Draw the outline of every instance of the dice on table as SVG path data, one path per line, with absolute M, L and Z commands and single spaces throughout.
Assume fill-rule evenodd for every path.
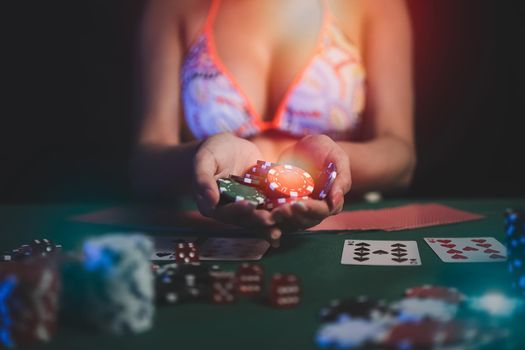
M 300 284 L 298 279 L 295 275 L 291 274 L 278 274 L 273 275 L 270 283 L 269 290 L 269 301 L 270 305 L 280 308 L 284 308 L 293 307 L 299 304 L 300 300 Z
M 260 265 L 256 264 L 242 263 L 236 273 L 236 281 L 237 293 L 241 295 L 250 296 L 255 296 L 260 295 L 263 289 L 264 279 L 264 271 Z
M 199 262 L 199 253 L 197 248 L 195 244 L 191 242 L 181 242 L 176 244 L 174 251 L 174 258 L 177 263 L 186 263 Z
M 211 274 L 212 280 L 211 297 L 211 301 L 215 304 L 227 304 L 232 303 L 236 301 L 235 286 L 235 273 L 227 271 L 212 271 Z

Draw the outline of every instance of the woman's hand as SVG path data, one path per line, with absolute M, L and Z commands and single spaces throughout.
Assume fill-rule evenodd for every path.
M 302 201 L 291 204 L 286 204 L 279 207 L 272 211 L 272 217 L 280 228 L 286 231 L 291 231 L 303 229 L 317 225 L 325 218 L 338 213 L 342 210 L 344 202 L 344 195 L 349 192 L 351 185 L 351 176 L 349 158 L 346 152 L 335 142 L 330 137 L 323 135 L 311 135 L 303 138 L 294 145 L 283 152 L 279 160 L 280 163 L 296 165 L 306 170 L 315 177 L 327 164 L 331 162 L 335 164 L 337 172 L 337 176 L 329 193 L 325 200 L 317 200 L 311 199 L 307 201 Z
M 270 213 L 265 210 L 257 210 L 254 205 L 247 201 L 242 201 L 218 206 L 220 195 L 216 180 L 222 177 L 227 177 L 231 174 L 240 175 L 262 158 L 258 148 L 251 142 L 228 133 L 211 136 L 202 143 L 195 154 L 194 163 L 195 194 L 198 207 L 201 213 L 206 216 L 215 218 L 223 222 L 251 228 L 260 228 L 267 231 L 271 234 L 271 227 L 276 224 Z

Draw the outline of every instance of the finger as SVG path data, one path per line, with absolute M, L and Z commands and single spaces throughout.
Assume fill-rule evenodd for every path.
M 270 213 L 265 210 L 257 210 L 255 205 L 247 201 L 241 201 L 239 202 L 231 203 L 219 206 L 214 210 L 213 217 L 223 222 L 233 224 L 244 227 L 254 228 L 265 227 L 269 227 L 275 225 L 275 222 Z
M 280 245 L 280 239 L 282 235 L 282 231 L 279 227 L 273 226 L 275 227 L 271 227 L 269 231 L 269 239 L 270 245 L 274 248 L 278 248 Z
M 291 204 L 286 204 L 279 207 L 272 212 L 272 214 L 278 226 L 282 228 L 287 232 L 300 230 L 317 225 L 325 218 L 330 215 L 330 211 L 326 202 L 324 201 L 310 200 L 305 202 L 302 201 Z
M 217 170 L 217 164 L 214 155 L 205 149 L 202 149 L 196 155 L 194 161 L 194 176 L 195 174 L 194 182 L 196 202 L 200 212 L 204 215 L 209 217 L 212 216 L 214 210 L 220 199 L 220 194 L 216 183 L 215 174 Z

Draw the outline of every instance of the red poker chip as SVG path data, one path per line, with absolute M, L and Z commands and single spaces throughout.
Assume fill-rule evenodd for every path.
M 427 320 L 419 322 L 410 322 L 398 324 L 392 327 L 381 342 L 382 345 L 395 348 L 418 349 L 422 348 L 427 349 L 433 348 L 437 346 L 449 346 L 463 343 L 463 342 L 472 340 L 478 336 L 478 329 L 473 326 L 469 326 L 464 323 L 459 321 L 441 322 L 433 320 Z
M 416 287 L 407 289 L 404 293 L 405 297 L 415 298 L 432 299 L 436 299 L 444 301 L 449 303 L 458 304 L 462 302 L 465 298 L 465 296 L 455 288 L 427 285 L 426 285 Z
M 277 165 L 269 169 L 266 178 L 269 190 L 279 195 L 286 197 L 293 197 L 308 196 L 314 191 L 314 181 L 311 175 L 307 172 L 297 167 L 290 165 Z

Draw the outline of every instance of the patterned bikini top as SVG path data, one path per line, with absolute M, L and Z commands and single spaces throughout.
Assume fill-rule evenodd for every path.
M 257 113 L 233 76 L 226 68 L 217 54 L 213 37 L 213 22 L 221 0 L 213 0 L 203 29 L 189 50 L 181 68 L 181 93 L 186 123 L 196 139 L 202 139 L 221 132 L 230 132 L 246 138 L 268 130 L 277 130 L 299 138 L 309 134 L 326 134 L 336 139 L 348 139 L 357 127 L 364 104 L 364 71 L 358 49 L 347 40 L 330 14 L 328 7 L 323 1 L 324 9 L 323 22 L 314 54 L 307 64 L 295 78 L 282 99 L 273 118 L 267 122 Z

